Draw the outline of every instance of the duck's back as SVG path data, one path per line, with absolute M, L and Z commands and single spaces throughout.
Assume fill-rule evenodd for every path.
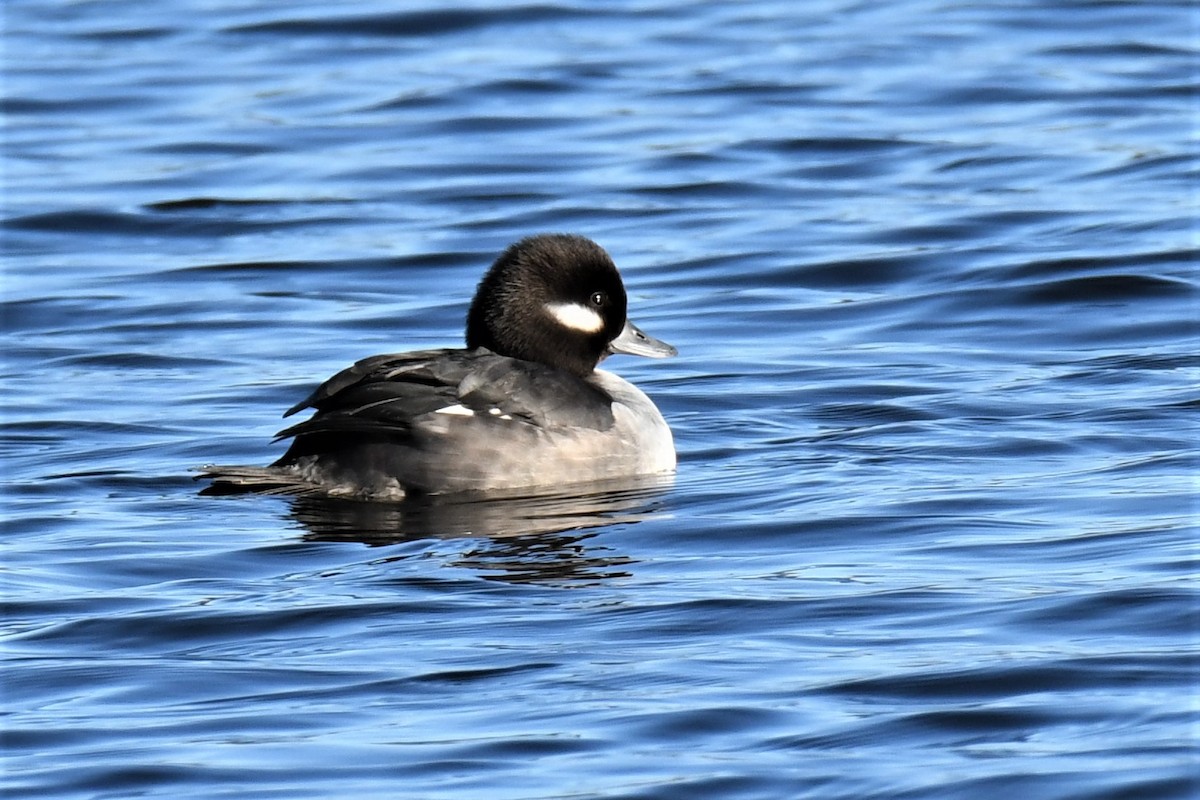
M 295 437 L 290 449 L 271 469 L 293 473 L 298 480 L 332 494 L 398 498 L 411 494 L 507 489 L 594 481 L 671 471 L 676 460 L 670 432 L 656 408 L 640 390 L 615 375 L 600 370 L 585 379 L 542 364 L 512 359 L 479 348 L 473 351 L 431 351 L 371 357 L 335 375 L 289 413 L 311 406 L 317 412 L 309 419 L 283 431 L 280 438 Z

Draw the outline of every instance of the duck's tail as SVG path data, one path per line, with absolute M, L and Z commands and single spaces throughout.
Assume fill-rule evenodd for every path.
M 207 465 L 198 471 L 197 480 L 208 480 L 212 482 L 200 491 L 200 495 L 215 496 L 250 494 L 287 495 L 310 495 L 323 493 L 323 487 L 286 468 L 216 465 Z

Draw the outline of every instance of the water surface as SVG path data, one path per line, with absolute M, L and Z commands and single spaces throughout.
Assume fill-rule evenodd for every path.
M 1197 794 L 1197 462 L 1196 8 L 1186 3 L 749 2 L 473 3 L 449 9 L 416 3 L 16 2 L 6 5 L 4 188 L 5 790 L 11 797 L 830 798 L 1184 798 Z M 474 282 L 509 241 L 543 230 L 582 232 L 606 246 L 624 271 L 634 320 L 682 351 L 673 361 L 612 360 L 612 368 L 647 389 L 673 426 L 681 459 L 674 482 L 604 495 L 401 508 L 197 495 L 191 471 L 202 463 L 268 463 L 282 412 L 333 371 L 372 353 L 457 344 Z

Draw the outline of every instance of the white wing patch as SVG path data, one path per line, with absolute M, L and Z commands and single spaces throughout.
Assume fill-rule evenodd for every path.
M 597 333 L 604 328 L 604 320 L 597 311 L 577 303 L 568 303 L 552 302 L 544 305 L 547 312 L 558 322 L 565 327 L 587 333 Z
M 454 404 L 436 410 L 432 413 L 452 416 L 475 417 L 475 411 L 460 404 Z M 504 413 L 500 408 L 493 407 L 488 409 L 488 414 L 502 420 L 510 420 L 513 418 L 508 414 Z
M 432 413 L 451 415 L 474 417 L 474 411 L 460 404 L 457 404 L 437 409 Z

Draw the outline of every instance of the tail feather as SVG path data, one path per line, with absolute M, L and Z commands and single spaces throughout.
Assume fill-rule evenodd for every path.
M 197 480 L 210 480 L 211 484 L 200 491 L 200 495 L 217 496 L 248 494 L 289 495 L 308 495 L 321 493 L 324 487 L 285 468 L 215 465 L 208 465 L 199 470 Z

